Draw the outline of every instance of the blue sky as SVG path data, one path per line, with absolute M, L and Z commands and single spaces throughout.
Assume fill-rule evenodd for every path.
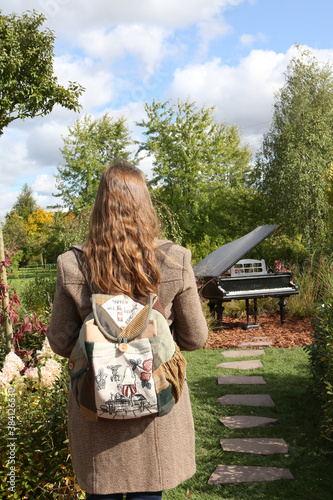
M 39 205 L 44 208 L 59 202 L 51 196 L 55 191 L 54 175 L 62 159 L 59 149 L 63 144 L 63 138 L 74 121 L 88 113 L 97 118 L 108 112 L 114 117 L 125 116 L 135 138 L 139 140 L 141 130 L 134 124 L 145 117 L 144 104 L 155 99 L 176 101 L 189 99 L 199 106 L 215 106 L 215 119 L 239 126 L 244 141 L 255 151 L 260 145 L 263 135 L 270 126 L 275 93 L 284 84 L 284 73 L 291 58 L 295 53 L 295 42 L 308 47 L 319 60 L 333 63 L 333 4 L 331 0 L 201 0 L 89 0 L 0 0 L 0 8 L 4 14 L 15 12 L 20 15 L 27 10 L 36 9 L 47 16 L 46 26 L 56 31 L 55 73 L 64 86 L 70 80 L 77 81 L 87 88 L 81 100 L 84 109 L 79 115 L 57 107 L 48 117 L 12 122 L 0 139 L 0 215 L 3 220 L 6 213 L 10 210 L 25 182 L 30 184 Z M 140 167 L 149 175 L 152 161 L 144 160 Z

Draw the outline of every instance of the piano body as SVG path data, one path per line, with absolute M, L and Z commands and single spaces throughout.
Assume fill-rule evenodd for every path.
M 257 318 L 257 299 L 265 297 L 277 297 L 279 300 L 281 323 L 285 323 L 285 315 L 286 297 L 299 293 L 298 286 L 292 283 L 292 272 L 267 272 L 264 260 L 243 259 L 247 254 L 276 229 L 277 225 L 258 226 L 256 229 L 244 236 L 215 250 L 194 267 L 194 272 L 201 287 L 202 296 L 209 300 L 208 304 L 211 312 L 216 315 L 218 321 L 222 326 L 223 308 L 222 303 L 234 300 L 246 300 L 247 321 L 245 329 L 258 327 Z M 254 323 L 250 324 L 250 311 L 249 302 L 251 298 L 254 302 Z

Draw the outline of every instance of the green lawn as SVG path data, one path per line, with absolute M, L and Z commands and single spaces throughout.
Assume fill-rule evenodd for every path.
M 10 290 L 12 294 L 15 289 L 16 294 L 20 297 L 20 295 L 22 291 L 26 284 L 35 279 L 36 278 L 27 278 L 23 279 L 17 278 L 9 278 L 8 280 L 8 284 L 9 284 L 11 288 Z
M 186 353 L 188 364 L 188 376 L 196 433 L 197 472 L 194 477 L 175 489 L 164 493 L 164 500 L 178 500 L 188 498 L 195 500 L 234 499 L 244 500 L 251 499 L 318 500 L 333 499 L 332 488 L 333 467 L 332 454 L 328 454 L 328 444 L 319 439 L 320 425 L 318 421 L 319 405 L 311 390 L 311 379 L 307 355 L 301 347 L 292 349 L 266 349 L 266 355 L 259 357 L 265 367 L 250 371 L 216 368 L 217 363 L 229 360 L 223 358 L 220 350 L 203 350 Z M 294 481 L 282 480 L 271 483 L 238 484 L 213 486 L 208 484 L 208 480 L 218 464 L 268 466 L 289 468 L 295 479 Z M 249 454 L 223 452 L 219 444 L 220 438 L 241 438 L 243 437 L 269 437 L 284 438 L 289 448 L 289 453 L 285 455 L 257 456 Z M 279 418 L 279 423 L 273 426 L 241 430 L 230 430 L 219 423 L 219 418 L 239 414 Z M 274 408 L 236 406 L 221 406 L 217 401 L 223 394 L 268 393 L 276 404 Z M 268 384 L 260 386 L 223 386 L 217 384 L 217 377 L 223 374 L 250 375 L 262 375 Z

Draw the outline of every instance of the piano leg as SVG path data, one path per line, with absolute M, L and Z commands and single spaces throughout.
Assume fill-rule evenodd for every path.
M 217 305 L 216 303 L 216 310 L 218 326 L 221 326 L 219 327 L 223 328 L 223 316 L 224 306 L 223 308 L 222 303 L 218 303 Z
M 279 301 L 278 304 L 280 308 L 280 312 L 281 324 L 283 324 L 285 323 L 286 307 L 287 303 L 284 296 L 281 296 Z
M 210 300 L 208 303 L 208 304 L 211 316 L 212 315 L 215 319 L 215 308 L 216 304 L 211 302 Z
M 257 298 L 254 298 L 254 324 L 258 326 L 260 326 L 257 323 L 257 316 L 258 312 L 257 303 Z
M 209 301 L 208 304 L 210 311 L 210 312 L 213 317 L 213 318 L 217 320 L 217 326 L 221 328 L 223 328 L 223 315 L 224 307 L 222 306 L 222 302 L 212 303 L 214 302 Z
M 254 323 L 250 324 L 250 312 L 249 299 L 245 299 L 246 301 L 246 305 L 247 321 L 246 325 L 243 326 L 243 330 L 244 329 L 256 328 L 260 326 L 259 325 L 257 322 L 257 311 L 258 313 L 257 306 L 257 300 L 258 299 L 254 298 L 254 316 L 255 318 Z

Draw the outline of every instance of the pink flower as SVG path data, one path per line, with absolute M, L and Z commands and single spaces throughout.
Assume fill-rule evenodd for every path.
M 49 359 L 46 363 L 41 369 L 41 386 L 44 387 L 48 387 L 52 386 L 56 379 L 60 374 L 61 372 L 61 368 L 59 364 L 54 360 L 53 359 Z
M 24 368 L 24 363 L 19 356 L 18 356 L 13 352 L 9 352 L 11 353 L 8 353 L 5 359 L 5 364 L 9 363 L 14 367 L 16 368 L 18 372 Z
M 38 369 L 35 367 L 30 367 L 25 371 L 25 375 L 27 379 L 31 380 L 38 381 Z
M 13 351 L 7 354 L 5 359 L 2 371 L 0 373 L 0 387 L 4 387 L 12 381 L 14 377 L 18 375 L 25 366 L 23 361 Z
M 58 362 L 53 359 L 50 359 L 46 362 L 45 367 L 48 371 L 54 375 L 54 377 L 58 377 L 59 376 L 61 372 L 61 368 Z
M 37 351 L 36 354 L 36 356 L 39 362 L 44 360 L 45 359 L 50 357 L 54 354 L 50 346 L 47 338 L 46 337 L 43 343 L 42 349 Z

